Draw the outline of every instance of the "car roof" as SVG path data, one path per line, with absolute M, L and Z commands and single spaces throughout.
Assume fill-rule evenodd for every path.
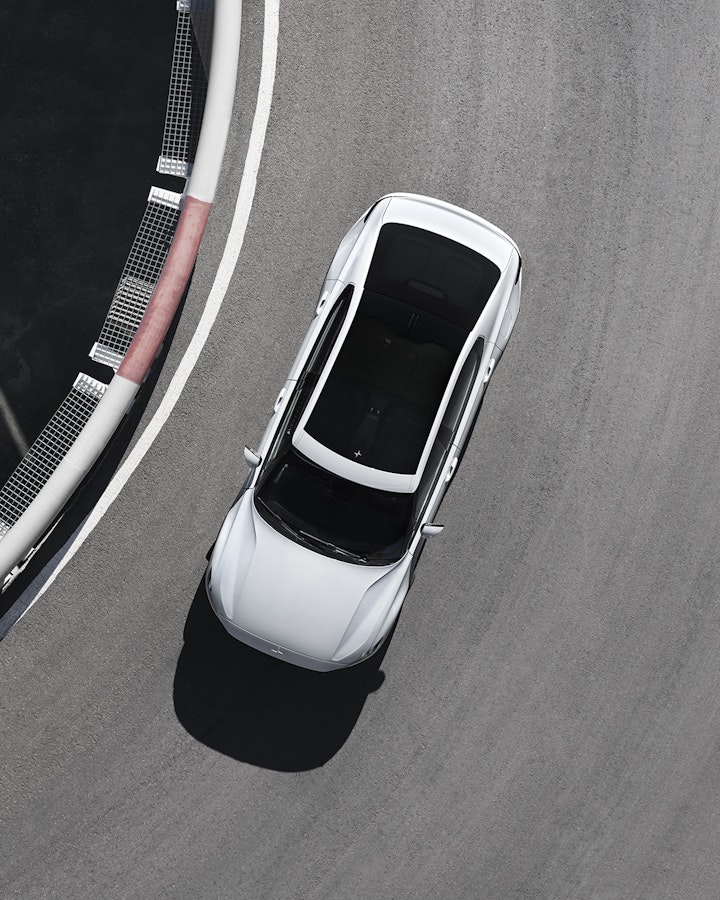
M 510 259 L 514 244 L 501 232 L 479 218 L 447 204 L 414 195 L 392 195 L 374 235 L 362 285 L 358 285 L 347 318 L 331 356 L 293 436 L 293 445 L 308 458 L 338 475 L 364 485 L 397 492 L 413 492 L 419 481 L 425 454 L 467 349 L 472 331 Z
M 383 223 L 398 222 L 413 225 L 446 237 L 474 250 L 493 262 L 503 271 L 507 267 L 513 252 L 520 256 L 518 246 L 506 233 L 492 223 L 465 209 L 437 199 L 416 194 L 402 193 L 388 195 L 389 202 L 383 213 Z
M 306 432 L 326 447 L 348 459 L 385 472 L 413 475 L 416 471 L 441 401 L 466 335 L 456 326 L 409 305 L 365 291 L 339 353 L 304 426 Z M 438 326 L 438 334 L 433 334 L 433 325 Z

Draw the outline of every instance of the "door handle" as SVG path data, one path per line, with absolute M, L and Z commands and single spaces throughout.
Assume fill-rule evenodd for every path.
M 446 472 L 445 481 L 447 484 L 452 478 L 456 470 L 459 460 L 460 459 L 456 456 L 453 460 L 447 473 Z

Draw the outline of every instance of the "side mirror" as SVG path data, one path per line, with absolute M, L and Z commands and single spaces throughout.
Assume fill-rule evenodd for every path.
M 444 526 L 439 524 L 431 523 L 424 523 L 421 528 L 421 533 L 422 537 L 426 538 L 434 536 L 439 534 L 443 530 Z
M 258 467 L 261 463 L 262 459 L 255 451 L 245 446 L 243 453 L 245 461 L 250 468 L 254 469 Z

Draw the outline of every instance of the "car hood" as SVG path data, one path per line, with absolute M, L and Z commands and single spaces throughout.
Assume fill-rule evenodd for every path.
M 220 602 L 218 610 L 241 629 L 279 646 L 317 659 L 331 660 L 342 642 L 368 590 L 383 579 L 387 582 L 387 592 L 381 588 L 373 592 L 373 608 L 378 619 L 390 605 L 395 594 L 395 579 L 387 576 L 402 565 L 402 560 L 386 566 L 369 566 L 345 562 L 325 556 L 293 541 L 276 531 L 257 513 L 252 498 L 252 492 L 247 492 L 239 503 L 233 524 L 218 559 L 213 561 L 212 581 L 215 595 Z

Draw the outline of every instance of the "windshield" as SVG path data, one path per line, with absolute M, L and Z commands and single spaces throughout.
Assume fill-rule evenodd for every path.
M 413 495 L 383 491 L 359 485 L 331 473 L 312 463 L 291 446 L 275 460 L 260 484 L 256 496 L 256 508 L 269 524 L 287 533 L 296 540 L 333 557 L 368 564 L 386 564 L 398 560 L 404 551 L 408 535 L 413 505 Z

